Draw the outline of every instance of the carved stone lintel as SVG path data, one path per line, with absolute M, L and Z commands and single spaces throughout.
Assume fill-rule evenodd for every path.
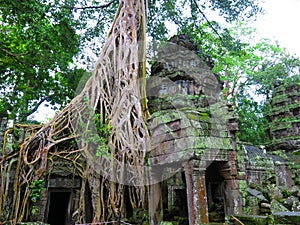
M 81 182 L 79 178 L 69 179 L 71 178 L 61 177 L 54 177 L 56 178 L 51 178 L 48 183 L 48 187 L 51 188 L 80 188 Z

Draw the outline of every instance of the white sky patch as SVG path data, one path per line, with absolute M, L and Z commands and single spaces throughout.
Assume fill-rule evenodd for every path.
M 257 20 L 249 26 L 253 26 L 257 28 L 260 35 L 267 38 L 279 41 L 280 46 L 286 48 L 291 54 L 295 54 L 300 58 L 300 33 L 299 29 L 300 13 L 299 14 L 300 6 L 300 0 L 266 0 L 263 6 L 265 9 L 265 15 L 259 16 Z
M 45 106 L 50 104 L 46 102 L 45 102 L 41 104 L 41 105 L 36 112 L 29 116 L 29 119 L 38 121 L 42 123 L 46 123 L 52 120 L 55 115 L 56 111 L 52 109 L 51 110 L 51 106 Z

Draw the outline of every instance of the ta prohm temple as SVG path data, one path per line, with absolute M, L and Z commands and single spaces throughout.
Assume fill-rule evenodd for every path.
M 189 225 L 214 224 L 300 224 L 300 83 L 284 82 L 276 87 L 269 102 L 268 123 L 266 127 L 269 143 L 263 147 L 240 143 L 236 136 L 238 125 L 234 107 L 221 97 L 222 83 L 217 75 L 212 72 L 213 61 L 209 56 L 201 55 L 198 47 L 185 35 L 174 36 L 159 48 L 152 64 L 150 77 L 146 79 L 141 70 L 145 68 L 138 50 L 146 50 L 136 42 L 144 40 L 143 32 L 131 32 L 143 30 L 143 1 L 136 1 L 130 8 L 134 8 L 135 16 L 129 16 L 131 11 L 122 3 L 94 72 L 81 93 L 51 121 L 44 125 L 15 124 L 10 128 L 6 117 L 0 120 L 1 135 L 0 224 L 45 224 L 58 225 L 81 224 L 101 224 L 112 220 L 111 224 Z

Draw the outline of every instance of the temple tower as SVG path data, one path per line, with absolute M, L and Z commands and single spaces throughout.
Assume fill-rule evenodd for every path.
M 267 134 L 270 142 L 267 146 L 267 150 L 272 154 L 276 154 L 280 156 L 284 156 L 289 162 L 289 168 L 292 169 L 292 174 L 280 173 L 283 181 L 283 185 L 291 187 L 291 186 L 300 184 L 300 173 L 297 165 L 298 165 L 300 160 L 299 156 L 300 150 L 300 87 L 299 78 L 293 77 L 295 78 L 288 78 L 282 83 L 278 83 L 275 87 L 272 97 L 269 102 L 269 112 L 267 116 L 269 122 L 267 126 Z M 281 171 L 285 171 L 284 167 Z
M 147 83 L 147 89 L 148 105 L 151 115 L 148 121 L 151 139 L 151 149 L 149 155 L 149 162 L 153 169 L 153 175 L 157 181 L 153 181 L 150 204 L 151 208 L 151 224 L 157 224 L 161 220 L 177 220 L 186 217 L 190 224 L 205 224 L 213 221 L 224 222 L 225 214 L 239 213 L 242 209 L 242 200 L 239 190 L 239 181 L 237 177 L 235 133 L 237 129 L 237 123 L 232 108 L 223 101 L 220 96 L 222 84 L 218 78 L 211 70 L 213 63 L 210 57 L 201 52 L 186 35 L 179 35 L 174 37 L 158 51 L 155 61 L 152 67 L 151 76 Z M 217 215 L 212 214 L 217 211 Z

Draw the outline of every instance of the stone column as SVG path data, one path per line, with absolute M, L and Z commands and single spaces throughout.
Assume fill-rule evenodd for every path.
M 194 163 L 195 162 L 191 161 L 184 166 L 186 182 L 187 191 L 187 195 L 189 215 L 189 225 L 209 224 L 207 196 L 207 194 L 205 180 L 205 169 L 201 169 L 194 167 Z
M 197 188 L 195 191 L 197 192 L 198 196 L 199 202 L 197 205 L 198 208 L 199 206 L 200 218 L 200 222 L 203 224 L 209 223 L 208 209 L 207 196 L 206 182 L 205 175 L 205 169 L 199 169 L 198 175 L 193 177 L 196 179 L 197 179 Z
M 187 198 L 189 221 L 189 225 L 196 225 L 196 220 L 197 212 L 195 199 L 194 190 L 195 184 L 194 186 L 193 171 L 193 164 L 192 162 L 188 162 L 184 167 L 184 168 L 186 183 Z
M 149 209 L 150 225 L 156 225 L 160 224 L 160 221 L 162 221 L 163 215 L 162 201 L 161 190 L 161 184 L 159 183 L 155 183 L 150 186 L 149 195 Z
M 242 214 L 243 212 L 243 199 L 240 190 L 240 180 L 235 179 L 233 178 L 234 179 L 224 181 L 225 187 L 224 186 L 225 202 L 225 213 L 229 215 L 234 214 Z
M 242 214 L 243 212 L 243 199 L 241 191 L 245 189 L 245 181 L 245 177 L 241 176 L 238 176 L 237 158 L 236 151 L 228 151 L 228 157 L 229 161 L 225 164 L 221 171 L 221 173 L 224 179 L 224 190 L 225 210 L 225 214 L 229 215 L 234 214 Z M 244 171 L 245 168 L 239 168 L 240 172 Z
M 149 179 L 150 183 L 149 188 L 149 198 L 148 196 L 149 202 L 149 211 L 150 225 L 159 225 L 160 223 L 163 219 L 163 212 L 162 191 L 161 185 L 162 176 L 162 169 L 160 166 L 156 165 L 157 166 L 152 166 Z

